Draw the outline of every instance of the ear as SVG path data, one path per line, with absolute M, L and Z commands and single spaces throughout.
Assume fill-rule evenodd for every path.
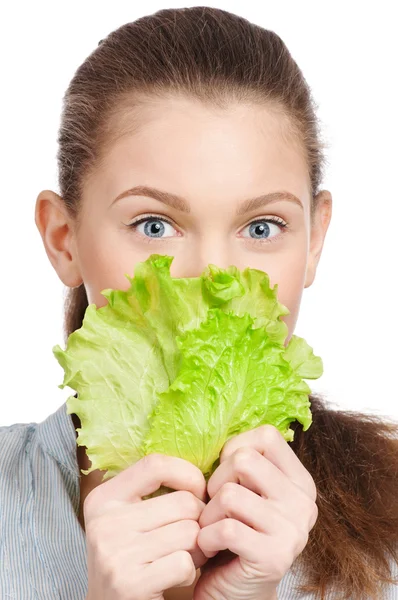
M 321 190 L 314 200 L 316 207 L 311 227 L 310 240 L 310 244 L 305 283 L 305 288 L 310 287 L 315 279 L 316 271 L 321 255 L 325 238 L 330 222 L 332 214 L 332 197 L 329 191 L 325 190 Z
M 60 196 L 50 190 L 45 190 L 39 194 L 36 201 L 35 214 L 35 222 L 42 238 L 47 255 L 52 265 L 63 283 L 69 287 L 77 287 L 83 282 L 79 269 L 74 230 L 75 230 L 75 222 L 70 216 Z

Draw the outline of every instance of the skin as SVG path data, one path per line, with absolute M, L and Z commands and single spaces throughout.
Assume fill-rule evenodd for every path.
M 130 285 L 124 274 L 133 275 L 135 263 L 144 261 L 152 252 L 174 256 L 170 274 L 175 277 L 197 277 L 210 262 L 224 268 L 234 263 L 238 268 L 253 267 L 269 273 L 271 285 L 278 284 L 278 298 L 291 312 L 284 318 L 289 330 L 288 341 L 293 333 L 298 316 L 303 290 L 313 283 L 331 217 L 332 199 L 330 191 L 322 190 L 317 199 L 317 209 L 312 220 L 310 215 L 311 197 L 307 166 L 303 149 L 289 134 L 283 118 L 267 106 L 232 103 L 225 109 L 210 108 L 193 99 L 175 96 L 142 104 L 139 109 L 140 128 L 135 128 L 135 115 L 131 114 L 131 129 L 123 129 L 115 122 L 115 141 L 108 146 L 99 168 L 85 180 L 79 223 L 69 216 L 60 197 L 54 191 L 44 190 L 37 197 L 35 217 L 48 257 L 61 280 L 68 288 L 84 283 L 89 301 L 100 307 L 107 303 L 100 291 L 106 288 L 127 289 Z M 184 212 L 145 195 L 129 195 L 115 202 L 118 195 L 136 186 L 148 186 L 184 197 L 190 212 Z M 236 212 L 243 201 L 273 192 L 288 192 L 297 198 L 296 203 L 281 198 L 237 217 Z M 80 479 L 81 495 L 79 521 L 84 529 L 83 505 L 85 498 L 101 481 L 102 473 L 95 471 Z M 171 222 L 156 220 L 133 229 L 128 226 L 132 221 L 152 214 Z M 80 469 L 88 469 L 91 464 L 83 447 L 77 447 L 77 458 Z M 174 589 L 173 599 L 192 597 L 193 587 Z M 263 230 L 250 228 L 250 224 L 260 219 Z M 269 220 L 277 218 L 288 225 L 285 229 Z M 158 226 L 162 237 L 150 237 Z M 75 428 L 81 425 L 74 416 Z

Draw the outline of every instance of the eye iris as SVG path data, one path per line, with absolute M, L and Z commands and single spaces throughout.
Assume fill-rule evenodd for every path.
M 159 237 L 164 234 L 165 229 L 164 225 L 160 220 L 156 219 L 152 219 L 147 221 L 144 226 L 144 230 L 145 234 L 151 237 Z
M 265 222 L 258 222 L 256 223 L 252 223 L 249 228 L 250 235 L 257 238 L 268 237 L 270 230 L 269 225 Z

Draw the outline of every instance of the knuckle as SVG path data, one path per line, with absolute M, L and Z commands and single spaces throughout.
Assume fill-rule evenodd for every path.
M 90 541 L 91 546 L 95 548 L 100 541 L 101 537 L 101 520 L 98 516 L 97 518 L 93 518 L 85 522 L 85 530 L 87 539 Z
M 317 488 L 314 480 L 312 476 L 308 470 L 306 469 L 303 477 L 303 481 L 299 484 L 301 488 L 306 495 L 311 501 L 315 502 L 317 498 Z
M 119 578 L 120 560 L 120 556 L 116 553 L 111 554 L 104 552 L 102 556 L 101 564 L 101 568 L 110 583 L 111 581 L 115 587 L 118 583 Z
M 189 552 L 184 550 L 176 552 L 176 557 L 178 565 L 179 572 L 184 579 L 189 578 L 192 572 L 194 565 L 192 558 Z
M 220 535 L 222 539 L 223 543 L 227 544 L 227 545 L 235 540 L 237 535 L 237 525 L 235 520 L 227 518 L 223 520 Z
M 317 498 L 317 488 L 314 480 L 310 474 L 307 475 L 309 475 L 308 484 L 308 492 L 310 496 L 311 499 L 315 502 Z
M 129 571 L 129 575 L 126 575 L 126 568 L 121 566 L 123 557 L 116 554 L 109 558 L 108 564 L 104 567 L 102 572 L 105 577 L 105 582 L 106 588 L 112 591 L 118 599 L 125 600 L 134 598 L 134 600 L 138 600 L 145 598 L 141 592 L 139 585 L 132 596 L 131 587 L 131 571 Z
M 227 510 L 232 508 L 235 504 L 235 500 L 237 495 L 238 490 L 237 489 L 237 485 L 231 482 L 226 482 L 222 487 L 219 493 L 219 501 L 222 508 Z
M 92 552 L 94 553 L 96 562 L 108 570 L 108 567 L 114 570 L 113 560 L 115 557 L 114 549 L 115 545 L 114 543 L 115 529 L 114 522 L 99 517 L 91 520 L 86 526 L 86 534 L 87 540 Z
M 296 550 L 297 554 L 301 552 L 306 546 L 308 542 L 309 538 L 309 533 L 308 529 L 303 527 L 299 531 L 299 533 L 297 537 L 297 545 Z
M 103 538 L 96 540 L 94 545 L 92 545 L 95 555 L 95 560 L 96 562 L 107 577 L 113 577 L 116 573 L 118 568 L 118 564 L 115 553 L 112 553 L 109 546 Z
M 89 515 L 94 512 L 96 504 L 97 497 L 95 492 L 97 488 L 95 488 L 89 492 L 84 501 L 83 505 L 83 509 L 85 518 Z
M 250 447 L 241 447 L 236 450 L 234 454 L 232 459 L 233 465 L 235 472 L 239 474 L 242 473 L 242 474 L 246 473 L 251 463 L 255 458 L 256 451 Z
M 291 548 L 293 557 L 292 562 L 296 556 L 303 551 L 308 542 L 309 538 L 309 533 L 308 528 L 300 523 L 301 524 L 291 524 L 290 530 L 286 539 L 291 540 Z M 288 552 L 288 547 L 286 549 Z
M 145 469 L 164 469 L 165 465 L 165 455 L 158 453 L 150 453 L 152 454 L 145 455 L 140 461 Z
M 267 446 L 271 446 L 280 440 L 281 434 L 278 429 L 274 426 L 270 424 L 265 424 L 258 427 L 260 436 Z
M 200 530 L 200 527 L 198 522 L 194 520 L 185 520 L 187 521 L 183 521 L 183 525 L 184 535 L 188 538 L 196 540 L 198 534 Z
M 199 507 L 199 499 L 191 492 L 187 490 L 181 490 L 173 493 L 177 494 L 177 498 L 181 506 L 181 508 L 184 512 L 184 514 L 195 515 L 198 513 Z
M 316 522 L 317 522 L 319 511 L 318 507 L 316 503 L 313 504 L 313 509 L 311 515 L 309 525 L 310 530 L 314 527 Z
M 305 517 L 307 515 L 306 523 L 308 524 L 308 528 L 310 529 L 314 526 L 317 519 L 318 513 L 318 508 L 315 502 L 306 496 L 304 500 L 301 507 L 299 509 L 299 513 Z
M 86 535 L 90 540 L 93 545 L 99 545 L 103 543 L 103 539 L 109 541 L 112 537 L 114 535 L 115 527 L 113 522 L 106 518 L 106 516 L 100 516 L 92 519 L 86 524 Z

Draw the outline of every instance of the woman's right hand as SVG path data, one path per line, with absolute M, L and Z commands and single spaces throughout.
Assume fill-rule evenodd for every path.
M 150 600 L 163 599 L 163 592 L 171 587 L 191 585 L 196 578 L 196 569 L 204 565 L 207 559 L 197 545 L 197 537 L 200 530 L 198 521 L 206 501 L 206 483 L 202 472 L 193 464 L 180 458 L 151 453 L 116 476 L 99 485 L 88 494 L 83 505 L 87 548 L 88 574 L 88 591 L 86 600 Z M 177 491 L 144 500 L 142 498 L 156 491 L 162 484 Z

